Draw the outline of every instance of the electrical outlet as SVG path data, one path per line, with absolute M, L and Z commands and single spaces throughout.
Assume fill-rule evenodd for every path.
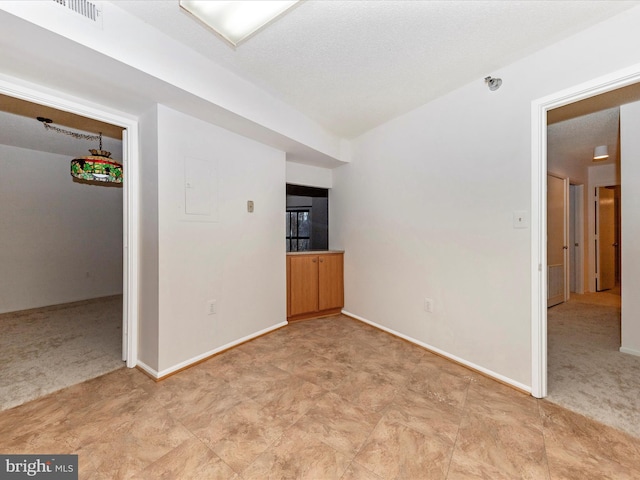
M 207 304 L 207 314 L 209 315 L 213 315 L 217 313 L 217 301 L 215 300 L 210 300 Z
M 424 301 L 424 310 L 429 313 L 433 313 L 434 304 L 433 299 L 427 298 L 425 298 Z

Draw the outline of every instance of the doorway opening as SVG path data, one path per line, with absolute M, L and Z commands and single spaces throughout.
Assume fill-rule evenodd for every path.
M 121 360 L 125 361 L 127 367 L 135 367 L 137 360 L 138 262 L 137 244 L 139 215 L 138 210 L 137 191 L 138 177 L 137 173 L 138 157 L 138 122 L 130 116 L 96 105 L 92 105 L 81 99 L 75 99 L 67 95 L 59 96 L 44 88 L 31 85 L 27 86 L 14 80 L 0 80 L 0 94 L 9 98 L 59 110 L 66 114 L 77 115 L 96 121 L 117 126 L 122 130 L 122 155 L 121 160 L 124 166 L 125 174 L 122 190 L 121 224 L 122 230 L 121 243 L 122 261 L 120 267 L 121 272 L 122 294 L 121 306 L 118 307 L 122 314 Z M 68 262 L 73 265 L 73 256 Z
M 532 260 L 531 269 L 532 291 L 532 395 L 539 398 L 547 397 L 547 306 L 548 282 L 547 271 L 548 267 L 547 256 L 547 205 L 546 190 L 547 168 L 547 113 L 554 109 L 571 104 L 576 104 L 577 108 L 589 108 L 585 100 L 597 97 L 610 107 L 640 100 L 640 65 L 629 69 L 614 73 L 548 96 L 532 102 Z M 607 96 L 603 94 L 614 91 L 616 95 Z M 620 102 L 621 96 L 627 100 Z
M 0 135 L 0 150 L 3 175 L 0 179 L 0 217 L 5 227 L 0 235 L 2 240 L 3 274 L 0 280 L 0 348 L 4 353 L 0 373 L 0 409 L 10 408 L 43 395 L 124 367 L 122 301 L 122 237 L 123 221 L 121 184 L 81 181 L 70 175 L 70 159 L 84 156 L 86 150 L 98 147 L 112 153 L 114 162 L 122 156 L 121 129 L 76 115 L 0 94 L 0 124 L 10 135 Z M 47 130 L 36 118 L 35 114 L 54 119 Z
M 633 223 L 636 217 L 632 208 L 625 210 L 622 202 L 629 199 L 637 178 L 632 169 L 635 147 L 633 132 L 640 116 L 640 65 L 632 72 L 620 72 L 533 103 L 533 123 L 532 190 L 534 199 L 532 214 L 532 260 L 532 396 L 541 397 L 633 435 L 640 435 L 640 424 L 628 420 L 636 417 L 640 407 L 637 392 L 640 388 L 640 380 L 627 373 L 640 368 L 640 353 L 633 347 L 634 337 L 625 332 L 625 328 L 632 332 L 637 324 L 633 314 L 633 294 L 629 295 L 629 268 L 625 267 L 622 279 L 620 262 L 626 257 L 628 267 L 634 266 L 632 250 L 615 252 L 622 246 L 620 239 L 633 237 Z M 570 202 L 581 197 L 584 201 L 584 230 L 574 225 L 574 236 L 569 239 L 585 246 L 584 291 L 571 293 L 569 301 L 547 309 L 545 304 L 551 285 L 547 276 L 540 274 L 548 269 L 547 246 L 549 205 L 543 183 L 550 168 L 571 178 L 571 183 L 584 185 L 582 193 L 569 187 Z M 622 151 L 624 158 L 614 155 L 607 166 L 595 161 L 594 144 L 581 156 L 589 165 L 587 174 L 577 179 L 570 163 L 563 172 L 553 160 L 550 118 L 556 110 L 577 111 L 583 116 L 596 115 L 588 110 L 599 104 L 593 111 L 614 110 L 616 140 L 604 142 L 590 136 L 596 146 L 608 142 L 610 151 Z M 625 303 L 626 318 L 621 318 L 621 301 Z M 623 223 L 619 210 L 628 215 Z M 570 206 L 570 230 L 573 222 Z M 579 282 L 576 274 L 574 289 Z M 599 252 L 605 246 L 609 251 Z

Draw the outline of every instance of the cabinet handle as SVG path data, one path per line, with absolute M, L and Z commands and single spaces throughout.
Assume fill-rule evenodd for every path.
M 316 259 L 317 260 L 315 257 L 312 261 L 314 263 L 316 263 Z
M 322 263 L 324 262 L 324 259 L 321 258 L 319 261 Z

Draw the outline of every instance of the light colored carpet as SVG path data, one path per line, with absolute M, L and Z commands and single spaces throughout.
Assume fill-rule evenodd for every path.
M 552 308 L 548 312 L 548 400 L 640 438 L 640 357 L 620 353 L 620 296 L 603 292 L 598 294 L 572 295 L 570 301 Z
M 0 315 L 0 411 L 13 407 L 47 394 L 115 370 L 124 366 L 121 356 L 122 344 L 122 295 L 10 313 Z

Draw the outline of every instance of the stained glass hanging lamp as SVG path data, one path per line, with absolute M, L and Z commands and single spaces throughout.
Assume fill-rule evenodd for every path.
M 115 160 L 110 158 L 111 153 L 102 149 L 102 133 L 95 135 L 82 134 L 66 130 L 50 125 L 52 120 L 42 117 L 37 117 L 37 120 L 43 123 L 45 129 L 52 130 L 78 138 L 92 140 L 99 140 L 99 149 L 89 149 L 90 155 L 76 158 L 71 161 L 70 170 L 72 177 L 91 183 L 102 183 L 121 184 L 123 180 L 123 167 L 121 163 Z
M 73 177 L 88 181 L 118 183 L 122 183 L 123 175 L 123 165 L 110 158 L 111 152 L 102 150 L 102 132 L 99 135 L 99 149 L 89 149 L 90 155 L 76 158 L 71 161 L 71 174 Z

